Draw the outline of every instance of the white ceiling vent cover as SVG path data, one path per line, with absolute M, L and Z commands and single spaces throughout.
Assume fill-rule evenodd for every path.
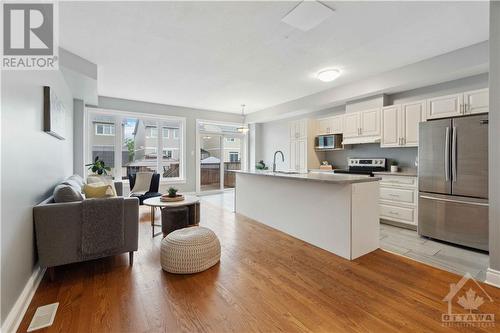
M 333 14 L 334 10 L 326 6 L 319 2 L 315 1 L 303 1 L 289 12 L 281 21 L 293 27 L 303 31 L 307 31 L 312 29 L 317 26 Z
M 37 330 L 43 328 L 48 327 L 52 325 L 58 308 L 59 302 L 39 307 L 37 309 L 27 330 L 29 332 Z

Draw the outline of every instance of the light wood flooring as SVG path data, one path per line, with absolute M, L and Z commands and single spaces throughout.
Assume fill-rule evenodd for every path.
M 500 331 L 500 322 L 496 321 L 496 327 L 472 328 L 442 326 L 441 315 L 448 310 L 443 299 L 449 291 L 450 284 L 459 282 L 460 276 L 381 250 L 377 250 L 354 261 L 346 260 L 232 212 L 203 198 L 200 224 L 214 229 L 222 244 L 222 262 L 207 271 L 192 275 L 173 275 L 162 271 L 159 262 L 160 237 L 151 238 L 148 209 L 141 206 L 140 243 L 133 267 L 128 266 L 128 254 L 57 268 L 56 282 L 51 282 L 45 277 L 36 293 L 18 331 L 25 332 L 37 307 L 51 302 L 61 302 L 53 326 L 39 332 L 453 332 Z M 493 313 L 500 319 L 500 289 L 485 285 L 481 286 L 493 299 L 480 306 L 481 313 Z

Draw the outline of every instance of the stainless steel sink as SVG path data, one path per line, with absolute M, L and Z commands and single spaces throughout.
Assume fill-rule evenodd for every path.
M 277 171 L 274 173 L 289 174 L 299 174 L 299 172 L 295 171 Z

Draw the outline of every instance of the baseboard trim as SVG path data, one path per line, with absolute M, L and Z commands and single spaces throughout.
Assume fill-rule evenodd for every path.
M 486 274 L 486 279 L 485 283 L 489 284 L 498 288 L 500 288 L 500 271 L 489 268 L 488 267 Z
M 7 333 L 16 332 L 40 283 L 43 277 L 45 272 L 45 268 L 37 266 L 34 270 L 31 276 L 27 282 L 23 290 L 16 301 L 14 305 L 5 319 L 3 325 L 2 323 L 1 331 Z

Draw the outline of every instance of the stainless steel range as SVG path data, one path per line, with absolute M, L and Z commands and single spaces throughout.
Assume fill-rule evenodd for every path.
M 348 169 L 337 169 L 333 171 L 336 173 L 361 174 L 366 175 L 373 176 L 373 172 L 380 171 L 386 171 L 387 161 L 385 158 L 348 158 Z

